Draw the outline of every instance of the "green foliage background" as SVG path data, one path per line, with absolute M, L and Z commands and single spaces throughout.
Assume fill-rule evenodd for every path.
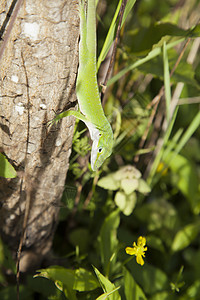
M 105 112 L 109 117 L 113 127 L 115 136 L 115 147 L 112 155 L 96 175 L 89 168 L 83 168 L 81 158 L 87 158 L 89 138 L 84 134 L 79 134 L 85 126 L 79 123 L 76 128 L 70 167 L 60 211 L 60 220 L 54 241 L 53 252 L 60 261 L 59 265 L 40 270 L 36 278 L 28 277 L 27 285 L 21 286 L 20 299 L 33 299 L 36 292 L 38 299 L 80 299 L 175 300 L 200 299 L 200 244 L 199 240 L 200 226 L 200 128 L 199 98 L 200 90 L 200 57 L 197 51 L 193 63 L 187 59 L 195 42 L 200 35 L 200 26 L 198 20 L 199 1 L 155 0 L 137 0 L 123 25 L 112 77 L 108 84 L 109 88 L 106 94 Z M 159 101 L 166 106 L 159 105 L 156 114 L 166 116 L 166 127 L 154 138 L 154 133 L 161 129 L 162 122 L 156 130 L 153 119 L 149 128 L 146 147 L 139 148 L 140 142 L 146 128 L 153 109 L 150 103 L 164 84 L 165 88 L 164 97 Z M 99 11 L 98 43 L 100 55 L 109 28 L 113 29 L 111 23 L 118 1 L 106 1 L 106 12 L 101 15 L 102 1 Z M 129 257 L 125 252 L 125 247 L 133 244 L 140 235 L 147 237 L 147 249 L 144 266 L 137 265 L 134 257 Z M 4 276 L 0 273 L 0 281 L 2 285 L 0 292 L 0 299 L 14 299 L 15 287 L 8 284 Z M 7 248 L 1 244 L 0 261 L 2 268 L 8 268 L 15 274 L 15 269 Z M 181 81 L 183 86 L 176 108 L 170 116 L 174 90 Z M 175 64 L 188 37 L 192 38 L 171 78 L 169 74 Z M 135 155 L 139 155 L 139 162 L 134 161 Z M 129 6 L 135 2 L 130 0 Z M 108 39 L 106 46 L 110 43 Z

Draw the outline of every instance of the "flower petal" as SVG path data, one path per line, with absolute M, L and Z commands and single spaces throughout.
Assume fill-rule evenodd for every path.
M 138 246 L 145 246 L 146 242 L 146 238 L 141 236 L 140 236 L 137 241 Z
M 137 247 L 136 243 L 134 241 L 133 246 L 133 247 Z
M 136 259 L 137 263 L 141 265 L 141 266 L 144 265 L 144 261 L 141 255 L 137 255 Z
M 126 247 L 125 250 L 127 254 L 131 255 L 135 255 L 136 253 L 136 249 L 131 247 Z
M 144 263 L 143 257 L 145 257 L 145 251 L 147 251 L 147 247 L 145 247 L 146 243 L 146 238 L 142 236 L 140 236 L 137 241 L 137 245 L 134 241 L 133 246 L 134 247 L 126 247 L 125 250 L 127 254 L 131 255 L 135 255 L 137 263 L 141 265 L 141 266 L 145 264 Z

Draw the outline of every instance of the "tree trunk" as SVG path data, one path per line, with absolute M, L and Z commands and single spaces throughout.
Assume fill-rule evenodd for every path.
M 22 231 L 25 209 L 25 203 L 30 200 L 29 214 L 26 229 L 26 237 L 23 244 L 23 258 L 20 270 L 24 271 L 37 265 L 50 249 L 58 217 L 60 199 L 63 192 L 70 157 L 74 123 L 74 117 L 65 118 L 56 126 L 48 127 L 46 123 L 55 116 L 55 112 L 59 112 L 76 100 L 75 89 L 75 84 L 78 62 L 79 15 L 77 1 L 65 0 L 27 0 L 22 2 L 8 39 L 6 37 L 9 25 L 12 20 L 16 7 L 9 18 L 8 12 L 12 1 L 6 0 L 0 0 L 0 19 L 2 26 L 1 34 L 3 33 L 1 44 L 5 49 L 1 58 L 0 79 L 0 147 L 18 172 L 17 179 L 0 179 L 0 231 L 3 239 L 16 253 Z

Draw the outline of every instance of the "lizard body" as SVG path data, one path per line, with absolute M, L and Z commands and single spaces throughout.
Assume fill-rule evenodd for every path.
M 105 159 L 111 155 L 113 146 L 113 131 L 104 113 L 101 102 L 99 92 L 97 80 L 96 57 L 96 11 L 95 0 L 87 0 L 87 10 L 85 14 L 84 3 L 80 0 L 79 0 L 80 18 L 80 32 L 79 55 L 79 66 L 76 87 L 76 91 L 80 112 L 72 110 L 66 111 L 57 116 L 54 120 L 55 121 L 67 116 L 72 115 L 81 120 L 85 123 L 89 130 L 92 141 L 93 141 L 91 153 L 91 168 L 95 171 L 101 166 Z

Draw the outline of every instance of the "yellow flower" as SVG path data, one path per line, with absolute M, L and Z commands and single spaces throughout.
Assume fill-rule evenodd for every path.
M 143 265 L 144 263 L 144 261 L 142 257 L 145 257 L 145 255 L 144 251 L 147 251 L 147 247 L 143 247 L 146 245 L 146 239 L 147 238 L 140 236 L 137 241 L 137 246 L 135 242 L 133 244 L 133 248 L 131 247 L 126 247 L 125 249 L 126 253 L 130 255 L 134 255 L 136 256 L 136 260 L 138 264 Z
M 162 174 L 164 177 L 167 173 L 168 172 L 168 168 L 166 168 L 165 164 L 162 162 L 160 162 L 157 168 L 157 172 L 159 173 L 162 172 Z

